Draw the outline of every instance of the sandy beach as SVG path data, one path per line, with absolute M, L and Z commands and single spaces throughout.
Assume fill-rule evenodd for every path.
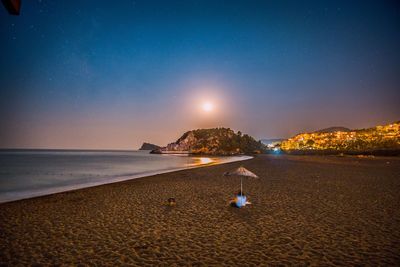
M 230 266 L 297 265 L 400 265 L 400 158 L 367 158 L 324 156 L 276 156 L 262 155 L 246 161 L 180 171 L 25 200 L 0 204 L 0 265 L 12 266 L 41 265 L 87 265 L 180 266 Z M 240 185 L 239 177 L 222 177 L 223 172 L 233 170 L 241 165 L 259 175 L 260 179 L 244 179 L 244 189 L 253 205 L 241 209 L 229 207 L 228 202 Z M 175 208 L 162 205 L 170 197 L 175 197 L 177 202 Z

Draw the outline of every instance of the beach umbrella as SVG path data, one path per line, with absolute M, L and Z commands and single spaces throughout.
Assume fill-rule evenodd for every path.
M 223 175 L 230 176 L 240 176 L 241 180 L 241 194 L 242 192 L 242 178 L 245 177 L 258 178 L 258 176 L 252 172 L 241 166 L 237 169 L 231 172 L 227 172 Z

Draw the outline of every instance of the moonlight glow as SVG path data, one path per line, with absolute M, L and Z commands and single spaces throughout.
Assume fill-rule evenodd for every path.
M 212 111 L 214 107 L 212 103 L 210 102 L 204 102 L 202 105 L 202 109 L 206 112 L 210 112 Z

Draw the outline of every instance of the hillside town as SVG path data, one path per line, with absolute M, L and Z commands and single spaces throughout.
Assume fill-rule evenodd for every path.
M 279 147 L 284 151 L 297 150 L 340 150 L 347 151 L 351 150 L 353 151 L 383 149 L 400 149 L 400 122 L 396 122 L 391 124 L 365 129 L 345 131 L 327 132 L 321 132 L 305 133 L 299 134 L 282 142 Z

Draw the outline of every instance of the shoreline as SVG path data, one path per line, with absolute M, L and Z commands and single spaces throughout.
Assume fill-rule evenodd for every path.
M 231 158 L 225 161 L 214 162 L 178 168 L 164 170 L 160 170 L 142 173 L 126 176 L 116 176 L 110 177 L 105 180 L 74 185 L 59 186 L 55 188 L 51 188 L 25 191 L 17 192 L 10 192 L 4 193 L 0 197 L 0 205 L 6 203 L 35 198 L 42 197 L 65 192 L 69 192 L 82 189 L 111 184 L 132 180 L 140 178 L 144 178 L 156 175 L 170 173 L 185 170 L 218 165 L 235 162 L 249 160 L 253 158 L 252 156 L 247 156 L 220 157 L 224 159 Z M 200 156 L 198 157 L 192 157 L 195 158 L 205 158 Z M 6 197 L 11 194 L 13 196 Z M 169 156 L 176 156 L 174 155 L 166 155 Z

